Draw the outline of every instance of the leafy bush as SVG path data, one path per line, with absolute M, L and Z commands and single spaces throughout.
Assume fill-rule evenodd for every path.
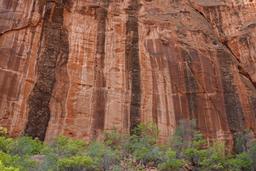
M 149 165 L 150 166 L 157 166 L 161 161 L 163 156 L 163 152 L 160 149 L 157 144 L 158 135 L 158 131 L 157 126 L 151 123 L 146 123 L 148 124 L 141 124 L 134 130 L 134 134 L 130 136 L 128 143 L 126 146 L 126 151 L 127 149 L 128 153 L 132 155 L 137 162 L 138 163 L 142 164 L 145 166 Z
M 180 120 L 178 123 L 177 127 L 173 136 L 170 137 L 170 145 L 172 149 L 175 149 L 179 158 L 183 158 L 185 157 L 184 154 L 186 148 L 191 147 L 193 141 L 194 140 L 192 139 L 196 137 L 194 136 L 198 134 L 198 131 L 196 131 L 196 121 L 194 120 Z M 204 137 L 200 137 L 201 139 Z
M 16 139 L 11 144 L 9 148 L 9 153 L 13 154 L 14 155 L 24 156 L 28 155 L 29 156 L 33 155 L 40 154 L 41 151 L 44 147 L 42 142 L 36 139 L 32 139 L 31 137 L 20 137 Z
M 192 142 L 190 146 L 184 149 L 184 158 L 190 162 L 193 167 L 199 168 L 201 166 L 202 162 L 206 157 L 207 159 L 207 149 L 204 148 L 205 144 L 206 146 L 206 141 L 204 139 L 202 134 L 198 132 L 196 132 L 192 137 Z
M 252 162 L 251 165 L 252 163 L 252 169 L 256 170 L 256 142 L 254 139 L 254 143 L 253 141 L 249 148 L 247 153 L 248 153 L 249 156 Z
M 36 164 L 35 161 L 31 160 L 30 158 L 25 156 L 23 157 L 21 157 L 17 155 L 12 155 L 1 152 L 0 153 L 0 160 L 4 165 L 5 166 L 18 168 L 23 171 L 24 170 L 31 170 L 35 168 L 36 168 Z
M 6 166 L 13 166 L 17 165 L 18 161 L 20 160 L 19 156 L 12 156 L 6 153 L 0 152 L 0 161 Z
M 112 148 L 112 149 L 121 150 L 125 150 L 125 146 L 126 146 L 129 140 L 129 135 L 125 134 L 121 134 L 115 130 L 110 130 L 112 131 L 106 131 L 104 134 L 104 144 Z
M 150 162 L 155 164 L 153 165 L 155 165 L 160 162 L 162 157 L 162 153 L 160 150 L 160 148 L 155 145 L 150 144 L 146 139 L 139 139 L 133 138 L 130 143 L 129 146 L 130 153 L 132 154 L 137 161 L 145 165 Z
M 59 160 L 58 163 L 60 170 L 75 170 L 79 171 L 89 169 L 93 169 L 95 166 L 94 162 L 92 158 L 88 156 L 71 156 L 73 157 L 64 158 Z
M 52 171 L 59 170 L 58 160 L 62 158 L 58 158 L 57 154 L 52 151 L 54 150 L 47 148 L 46 149 L 43 153 L 44 158 L 43 159 L 40 163 L 39 162 L 38 169 L 36 170 L 43 171 Z
M 222 142 L 215 142 L 211 147 L 207 147 L 209 148 L 203 150 L 204 155 L 199 155 L 199 164 L 203 171 L 204 170 L 224 170 L 226 166 L 225 165 L 226 160 L 225 149 L 225 144 Z
M 239 154 L 238 154 L 234 157 L 228 160 L 227 161 L 228 169 L 233 171 L 250 170 L 251 170 L 252 166 L 252 162 L 253 162 L 249 155 L 247 155 L 249 154 L 244 152 Z
M 163 162 L 158 165 L 159 170 L 164 171 L 173 171 L 181 169 L 184 165 L 185 164 L 185 160 L 179 159 L 178 160 L 177 155 L 175 151 L 171 149 L 168 149 L 165 154 L 165 157 Z
M 85 142 L 84 142 L 80 140 L 75 140 L 67 137 L 61 136 L 60 135 L 51 145 L 50 143 L 50 147 L 53 151 L 58 157 L 67 157 L 82 154 L 84 151 L 86 146 Z
M 0 160 L 0 170 L 3 171 L 19 171 L 19 169 L 17 168 L 4 166 L 2 162 Z
M 0 136 L 0 170 L 7 171 L 95 171 L 103 170 L 108 171 L 120 171 L 124 170 L 135 171 L 143 171 L 153 167 L 161 171 L 189 170 L 212 171 L 251 171 L 256 170 L 256 141 L 247 142 L 248 137 L 240 137 L 236 144 L 242 144 L 241 152 L 237 154 L 230 154 L 225 151 L 225 142 L 216 142 L 208 144 L 201 133 L 195 130 L 195 123 L 181 122 L 176 131 L 169 144 L 160 145 L 157 143 L 158 137 L 158 131 L 157 126 L 151 123 L 137 125 L 139 126 L 133 130 L 132 135 L 121 134 L 114 130 L 104 133 L 104 141 L 93 141 L 88 143 L 61 136 L 49 144 L 44 144 L 38 140 L 27 137 L 19 137 L 15 139 L 9 138 L 5 136 Z
M 87 150 L 86 154 L 92 158 L 95 162 L 98 167 L 99 168 L 104 170 L 108 170 L 120 160 L 120 154 L 118 150 L 115 150 L 107 146 L 103 143 L 95 141 L 91 143 L 90 143 L 87 149 Z
M 13 139 L 2 136 L 1 138 L 0 136 L 0 151 L 7 153 L 10 151 L 10 147 L 12 146 L 13 140 Z
M 142 139 L 151 145 L 152 145 L 156 144 L 158 137 L 159 130 L 158 129 L 156 125 L 156 124 L 150 122 L 148 123 L 144 123 L 140 124 L 135 128 L 134 128 L 133 132 L 133 136 L 134 138 L 138 138 Z

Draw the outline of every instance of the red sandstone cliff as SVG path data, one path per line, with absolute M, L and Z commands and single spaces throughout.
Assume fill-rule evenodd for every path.
M 164 139 L 173 132 L 179 120 L 188 119 L 196 119 L 199 128 L 209 139 L 214 138 L 225 139 L 232 142 L 233 135 L 247 128 L 256 134 L 256 0 L 250 0 L 73 0 L 0 0 L 0 125 L 8 128 L 11 135 L 16 136 L 24 133 L 48 140 L 60 134 L 85 139 L 97 137 L 104 130 L 115 128 L 122 131 L 128 131 L 141 122 L 154 121 L 158 125 L 160 132 L 160 137 Z

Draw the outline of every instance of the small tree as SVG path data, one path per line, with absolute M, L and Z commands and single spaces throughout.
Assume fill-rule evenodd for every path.
M 148 165 L 157 166 L 160 161 L 162 160 L 163 156 L 163 154 L 157 144 L 158 134 L 158 129 L 156 125 L 152 123 L 148 123 L 144 124 L 141 124 L 136 127 L 133 131 L 133 135 L 130 136 L 129 141 L 129 142 L 126 147 L 128 152 L 129 153 L 133 156 L 138 163 L 144 165 L 144 166 Z
M 117 164 L 120 160 L 120 154 L 119 150 L 113 149 L 107 146 L 103 143 L 101 142 L 95 141 L 90 143 L 86 151 L 86 154 L 92 158 L 96 164 L 98 169 L 105 170 L 109 170 L 113 165 Z
M 224 142 L 217 142 L 215 143 L 209 147 L 203 150 L 203 155 L 199 156 L 199 166 L 203 169 L 201 170 L 210 171 L 216 171 L 225 170 L 226 157 L 225 152 L 225 146 Z
M 164 158 L 163 162 L 162 162 L 158 165 L 158 169 L 162 171 L 173 171 L 181 169 L 185 164 L 185 161 L 181 159 L 178 159 L 177 156 L 176 152 L 171 149 L 169 149 L 165 152 L 164 156 L 165 154 Z

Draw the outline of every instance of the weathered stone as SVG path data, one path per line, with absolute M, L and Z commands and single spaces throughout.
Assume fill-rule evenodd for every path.
M 160 131 L 160 141 L 165 140 L 175 129 L 179 120 L 192 119 L 197 120 L 197 127 L 208 137 L 209 141 L 216 138 L 226 140 L 232 145 L 234 136 L 246 128 L 256 133 L 256 26 L 255 22 L 256 14 L 256 2 L 247 0 L 224 0 L 220 1 L 204 0 L 156 0 L 152 1 L 144 0 L 105 1 L 81 0 L 66 0 L 50 1 L 45 4 L 35 0 L 20 1 L 14 0 L 0 0 L 0 81 L 0 125 L 8 128 L 11 135 L 16 136 L 25 133 L 49 141 L 54 137 L 61 134 L 87 140 L 99 137 L 102 131 L 115 128 L 124 132 L 128 132 L 140 122 L 156 122 Z

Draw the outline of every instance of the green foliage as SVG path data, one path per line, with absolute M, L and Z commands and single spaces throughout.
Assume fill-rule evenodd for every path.
M 128 152 L 129 153 L 134 157 L 136 161 L 137 161 L 145 166 L 150 163 L 150 165 L 157 166 L 158 163 L 162 160 L 163 154 L 163 153 L 157 145 L 158 131 L 157 126 L 151 123 L 146 123 L 148 124 L 141 124 L 136 128 L 135 129 L 134 133 L 131 137 L 130 135 L 129 141 L 126 147 Z
M 36 166 L 38 167 L 37 170 L 42 171 L 55 171 L 59 170 L 58 159 L 55 154 L 49 153 L 46 156 L 45 154 L 43 161 Z
M 227 159 L 227 163 L 229 170 L 235 171 L 246 170 L 251 170 L 253 162 L 248 153 L 242 152 L 244 153 L 237 154 L 235 157 L 228 160 Z
M 176 131 L 169 144 L 161 145 L 157 144 L 158 136 L 158 131 L 157 126 L 151 123 L 137 125 L 139 126 L 133 130 L 132 135 L 122 134 L 114 130 L 105 132 L 103 141 L 93 141 L 88 143 L 61 136 L 57 138 L 50 144 L 44 144 L 38 140 L 27 137 L 21 137 L 14 139 L 4 136 L 0 136 L 0 170 L 7 171 L 99 171 L 103 170 L 108 171 L 120 171 L 124 170 L 135 171 L 143 171 L 153 167 L 161 171 L 189 170 L 212 171 L 249 171 L 256 170 L 256 142 L 251 140 L 248 144 L 248 136 L 244 138 L 242 134 L 238 136 L 237 149 L 241 149 L 237 154 L 230 154 L 225 151 L 225 142 L 216 142 L 209 144 L 201 133 L 195 130 L 195 122 L 190 123 L 185 121 L 180 123 Z M 238 144 L 242 144 L 242 147 L 240 148 Z
M 144 140 L 148 142 L 146 143 L 152 144 L 150 145 L 156 144 L 158 136 L 159 131 L 156 125 L 156 124 L 150 122 L 148 123 L 144 123 L 140 124 L 133 130 L 133 134 L 134 138 L 139 138 L 144 139 Z
M 131 154 L 133 155 L 135 159 L 143 163 L 154 162 L 158 162 L 160 159 L 161 161 L 162 153 L 159 148 L 159 147 L 152 145 L 144 139 L 133 139 L 129 145 L 129 149 Z
M 73 157 L 64 158 L 59 160 L 58 163 L 60 170 L 78 170 L 89 169 L 93 169 L 95 166 L 94 162 L 92 158 L 88 156 L 71 156 Z
M 121 166 L 117 165 L 115 165 L 112 167 L 112 171 L 122 171 L 122 170 Z
M 255 139 L 249 147 L 248 152 L 247 152 L 251 160 L 252 164 L 252 169 L 256 170 L 256 141 Z
M 19 169 L 17 168 L 4 166 L 2 162 L 0 160 L 0 170 L 3 171 L 19 171 Z
M 185 164 L 185 161 L 181 159 L 178 159 L 177 156 L 176 152 L 174 150 L 170 149 L 168 149 L 165 153 L 165 157 L 163 162 L 158 165 L 158 169 L 162 171 L 173 171 L 181 169 Z
M 20 137 L 16 139 L 11 144 L 9 148 L 11 154 L 22 156 L 29 156 L 39 154 L 44 147 L 42 143 L 38 140 L 37 139 L 33 139 L 30 137 Z
M 121 134 L 115 130 L 110 130 L 112 131 L 106 131 L 104 135 L 104 144 L 105 144 L 113 149 L 119 150 L 123 150 L 124 146 L 128 143 L 129 137 L 129 135 L 125 134 Z
M 246 151 L 247 147 L 246 142 L 247 142 L 247 138 L 246 135 L 247 135 L 246 131 L 242 131 L 244 132 L 241 132 L 234 134 L 234 149 L 236 153 L 241 153 L 245 151 Z
M 53 150 L 53 151 L 57 156 L 62 157 L 67 157 L 71 156 L 78 155 L 84 152 L 86 146 L 85 142 L 84 142 L 80 140 L 74 140 L 70 138 L 62 136 L 60 136 L 51 144 L 50 145 L 51 150 Z
M 219 142 L 215 143 L 210 147 L 201 151 L 203 151 L 201 154 L 203 155 L 199 155 L 199 164 L 202 169 L 203 170 L 207 170 L 205 171 L 212 170 L 224 170 L 225 168 L 226 157 L 225 152 L 225 146 L 223 142 Z
M 206 141 L 204 139 L 202 134 L 198 132 L 197 132 L 193 135 L 192 136 L 192 142 L 189 147 L 188 147 L 184 149 L 184 153 L 185 159 L 187 159 L 192 165 L 196 167 L 200 167 L 200 166 L 204 160 L 207 156 L 207 152 L 209 152 L 203 147 L 206 145 Z
M 103 143 L 95 141 L 91 143 L 90 143 L 87 149 L 86 154 L 92 158 L 97 166 L 102 169 L 105 170 L 107 170 L 114 165 L 120 160 L 120 152 L 117 150 L 113 149 L 108 146 L 107 146 Z
M 181 158 L 185 156 L 184 152 L 186 148 L 191 147 L 192 140 L 197 133 L 198 135 L 198 133 L 195 128 L 196 128 L 196 121 L 194 120 L 188 121 L 184 120 L 180 120 L 182 121 L 179 121 L 176 129 L 174 135 L 170 137 L 170 146 L 173 148 L 171 149 L 175 149 L 177 153 L 177 156 Z
M 29 137 L 20 137 L 16 139 L 13 139 L 4 137 L 0 137 L 0 146 L 5 146 L 5 148 L 1 148 L 0 159 L 6 166 L 13 166 L 20 169 L 21 170 L 31 170 L 36 168 L 36 162 L 31 159 L 31 156 L 39 154 L 44 147 L 43 143 L 38 140 L 35 140 Z
M 5 152 L 6 153 L 10 151 L 10 147 L 12 146 L 13 140 L 13 139 L 5 137 L 6 136 L 2 136 L 1 138 L 0 136 L 0 151 Z
M 30 170 L 36 167 L 36 165 L 35 161 L 33 161 L 28 157 L 27 156 L 21 157 L 17 155 L 11 155 L 6 153 L 0 152 L 0 160 L 5 166 L 19 168 L 21 170 L 26 170 L 30 169 Z
M 20 156 L 12 156 L 6 153 L 2 152 L 0 152 L 0 160 L 4 165 L 9 166 L 14 165 L 12 166 L 17 165 L 18 162 L 20 158 L 18 157 Z

